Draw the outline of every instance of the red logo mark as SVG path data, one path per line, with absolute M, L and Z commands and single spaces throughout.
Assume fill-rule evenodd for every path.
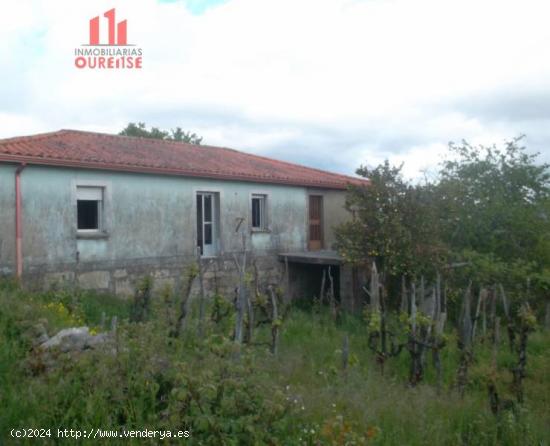
M 127 43 L 127 20 L 123 20 L 117 23 L 115 17 L 115 7 L 104 13 L 103 16 L 107 19 L 108 43 L 100 43 L 100 16 L 96 16 L 89 21 L 89 44 L 84 44 L 74 50 L 75 57 L 74 63 L 77 69 L 142 69 L 142 62 L 143 50 L 135 45 Z
M 127 45 L 127 20 L 124 20 L 116 24 L 115 19 L 115 8 L 114 8 L 106 12 L 102 15 L 108 19 L 108 45 L 116 45 L 120 46 Z M 100 40 L 99 36 L 100 30 L 100 17 L 96 16 L 90 20 L 89 29 L 90 32 L 89 45 L 96 46 L 100 45 Z M 116 32 L 115 29 L 115 24 L 116 26 Z

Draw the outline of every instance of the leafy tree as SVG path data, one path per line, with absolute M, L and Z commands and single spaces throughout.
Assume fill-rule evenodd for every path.
M 170 134 L 155 127 L 153 127 L 148 131 L 144 122 L 134 123 L 130 122 L 118 135 L 129 136 L 159 139 L 166 139 Z
M 201 144 L 203 138 L 194 133 L 183 131 L 181 127 L 177 127 L 168 131 L 162 130 L 156 127 L 151 127 L 150 131 L 146 127 L 145 123 L 141 122 L 136 123 L 130 122 L 118 135 L 158 139 L 170 140 L 199 145 Z
M 444 161 L 442 165 L 438 187 L 438 208 L 444 227 L 445 242 L 458 254 L 468 258 L 483 256 L 490 257 L 491 261 L 508 263 L 521 261 L 527 263 L 535 262 L 539 266 L 550 264 L 550 174 L 548 164 L 536 164 L 538 154 L 528 154 L 520 143 L 520 137 L 506 143 L 504 148 L 473 146 L 464 141 L 461 145 L 450 144 L 450 149 L 455 158 Z
M 167 138 L 176 141 L 186 142 L 187 143 L 199 145 L 201 144 L 203 138 L 194 133 L 188 131 L 186 132 L 181 129 L 182 128 L 177 126 L 175 130 L 171 129 L 171 135 Z
M 336 228 L 337 245 L 342 256 L 348 261 L 355 264 L 365 264 L 371 260 L 375 260 L 380 271 L 390 276 L 415 275 L 429 268 L 433 270 L 436 263 L 440 262 L 446 251 L 438 236 L 438 225 L 433 200 L 434 188 L 430 185 L 412 185 L 401 176 L 401 167 L 393 167 L 387 161 L 373 169 L 363 166 L 357 170 L 357 174 L 369 179 L 369 186 L 350 186 L 345 207 L 354 214 L 354 219 Z
M 446 236 L 449 243 L 456 249 L 470 249 L 480 253 L 491 253 L 503 259 L 509 257 L 530 260 L 540 251 L 540 243 L 547 245 L 549 229 L 548 201 L 550 197 L 550 173 L 547 164 L 536 164 L 536 155 L 525 153 L 525 147 L 519 146 L 520 137 L 506 143 L 505 148 L 472 146 L 465 142 L 460 145 L 451 144 L 450 149 L 456 158 L 444 162 L 440 172 L 441 180 L 439 184 L 440 204 L 446 226 Z
M 464 287 L 471 279 L 481 287 L 501 283 L 517 300 L 540 298 L 546 299 L 549 293 L 550 249 L 550 165 L 538 163 L 537 154 L 529 154 L 521 144 L 521 138 L 516 138 L 501 147 L 473 146 L 464 141 L 461 145 L 450 144 L 450 157 L 442 163 L 438 179 L 432 183 L 411 184 L 403 179 L 400 167 L 392 167 L 387 161 L 373 169 L 362 167 L 356 173 L 369 179 L 370 183 L 367 187 L 353 186 L 349 189 L 346 206 L 356 217 L 336 229 L 338 248 L 346 260 L 357 265 L 367 265 L 374 259 L 388 286 L 392 277 L 429 275 L 450 263 L 463 265 L 452 273 L 457 286 Z
M 467 266 L 456 272 L 458 282 L 471 279 L 481 285 L 501 283 L 517 305 L 526 299 L 550 302 L 548 289 L 550 265 L 550 173 L 548 164 L 538 162 L 538 154 L 529 154 L 521 144 L 522 136 L 505 143 L 503 147 L 472 146 L 464 140 L 460 145 L 450 144 L 451 157 L 442 163 L 436 199 L 443 230 L 443 239 L 460 261 L 467 261 Z

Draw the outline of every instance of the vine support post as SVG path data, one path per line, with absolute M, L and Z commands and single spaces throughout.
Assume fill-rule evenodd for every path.
M 196 252 L 196 259 L 198 267 L 198 273 L 200 293 L 199 298 L 199 309 L 198 334 L 199 338 L 202 338 L 204 329 L 203 325 L 204 325 L 205 298 L 205 294 L 203 276 L 203 268 L 201 255 L 200 251 L 200 247 L 197 247 Z
M 404 275 L 402 275 L 401 286 L 401 296 L 400 311 L 403 313 L 408 313 L 408 300 L 407 296 L 406 279 Z
M 472 333 L 471 306 L 471 290 L 472 282 L 470 281 L 464 295 L 459 326 L 459 335 L 458 346 L 461 353 L 459 367 L 457 374 L 458 391 L 462 399 L 464 397 L 465 389 L 468 379 L 468 369 L 471 359 Z
M 326 270 L 327 269 L 323 268 L 323 272 L 322 276 L 320 293 L 319 298 L 319 302 L 320 306 L 322 306 L 324 302 L 325 294 L 326 273 Z
M 272 328 L 271 326 L 272 336 L 271 351 L 274 356 L 278 354 L 279 327 L 280 323 L 279 319 L 277 301 L 275 293 L 272 286 L 268 285 L 268 291 L 270 296 L 272 308 Z
M 242 345 L 243 339 L 244 311 L 245 311 L 246 301 L 245 279 L 247 255 L 246 246 L 246 235 L 243 230 L 242 235 L 242 244 L 243 248 L 242 261 L 242 265 L 239 265 L 238 258 L 234 258 L 239 271 L 239 284 L 237 300 L 236 304 L 237 310 L 235 333 L 235 342 Z
M 337 313 L 335 297 L 333 277 L 331 273 L 331 266 L 329 266 L 328 269 L 328 275 L 330 286 L 329 292 L 330 306 L 331 316 L 334 322 L 336 319 Z

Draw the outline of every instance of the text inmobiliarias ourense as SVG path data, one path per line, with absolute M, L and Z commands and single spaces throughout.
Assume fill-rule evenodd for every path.
M 75 66 L 81 69 L 85 68 L 94 69 L 142 69 L 142 59 L 143 53 L 141 48 L 130 48 L 126 47 L 122 48 L 113 47 L 103 48 L 99 47 L 87 48 L 80 47 L 75 49 Z

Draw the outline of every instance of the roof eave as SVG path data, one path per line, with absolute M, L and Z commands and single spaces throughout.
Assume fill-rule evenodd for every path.
M 0 162 L 23 163 L 45 166 L 66 167 L 136 173 L 168 175 L 201 178 L 224 180 L 287 185 L 303 187 L 313 187 L 338 190 L 346 190 L 349 184 L 368 184 L 368 182 L 358 179 L 356 182 L 350 181 L 346 183 L 316 182 L 296 181 L 290 179 L 278 178 L 269 178 L 258 176 L 233 175 L 229 174 L 188 171 L 180 169 L 174 169 L 162 167 L 156 167 L 116 164 L 100 162 L 86 161 L 63 160 L 48 158 L 40 158 L 27 156 L 0 154 Z

